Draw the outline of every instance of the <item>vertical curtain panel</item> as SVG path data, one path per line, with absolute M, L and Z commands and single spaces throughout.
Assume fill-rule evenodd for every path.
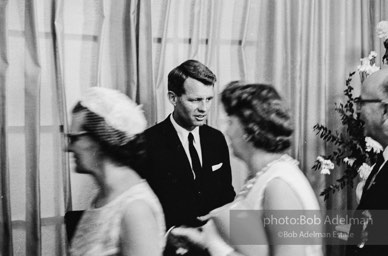
M 66 255 L 66 244 L 63 218 L 65 211 L 85 209 L 95 194 L 95 186 L 89 176 L 73 173 L 74 163 L 65 151 L 67 141 L 64 135 L 67 131 L 71 109 L 86 89 L 95 85 L 118 89 L 142 105 L 150 126 L 164 119 L 173 109 L 167 98 L 167 76 L 169 71 L 187 59 L 197 59 L 211 68 L 219 78 L 214 88 L 216 92 L 208 123 L 222 131 L 225 127 L 225 114 L 220 104 L 219 94 L 229 81 L 238 80 L 273 84 L 287 100 L 294 119 L 295 130 L 291 154 L 298 159 L 317 194 L 329 183 L 334 182 L 342 172 L 336 172 L 327 177 L 311 172 L 311 166 L 318 155 L 327 153 L 331 149 L 317 138 L 311 128 L 318 122 L 334 129 L 339 127 L 340 122 L 334 111 L 334 103 L 343 100 L 343 91 L 348 72 L 355 71 L 360 59 L 375 49 L 380 60 L 383 53 L 382 41 L 376 36 L 375 27 L 379 21 L 388 19 L 388 0 L 326 0 L 139 0 L 11 0 L 0 0 L 0 255 Z M 353 191 L 335 194 L 329 202 L 320 202 L 324 209 L 344 209 L 354 207 Z M 232 158 L 233 183 L 237 191 L 244 182 L 246 169 L 238 159 Z M 356 76 L 353 84 L 359 91 L 360 81 Z
M 317 197 L 327 183 L 334 182 L 341 173 L 335 174 L 327 179 L 317 173 L 312 173 L 311 168 L 316 157 L 330 149 L 316 137 L 312 127 L 317 123 L 325 124 L 332 128 L 339 127 L 339 121 L 334 111 L 334 103 L 343 100 L 343 92 L 348 73 L 356 70 L 360 58 L 365 56 L 372 50 L 376 50 L 382 56 L 381 43 L 376 35 L 375 28 L 377 22 L 385 18 L 386 1 L 363 1 L 279 0 L 275 1 L 261 0 L 255 1 L 245 0 L 199 1 L 193 0 L 181 1 L 177 0 L 161 1 L 154 0 L 153 5 L 153 40 L 158 122 L 162 120 L 173 110 L 167 98 L 167 74 L 174 67 L 185 60 L 191 58 L 198 59 L 210 67 L 217 75 L 218 81 L 215 87 L 217 93 L 221 92 L 226 83 L 235 80 L 273 84 L 286 99 L 293 115 L 295 130 L 291 155 L 297 158 L 316 191 Z M 218 95 L 214 101 L 209 123 L 214 126 L 223 129 L 224 114 L 220 105 Z M 339 193 L 334 203 L 320 201 L 323 207 L 347 206 L 344 196 Z M 237 165 L 234 177 L 237 186 L 241 185 L 244 179 L 236 159 L 232 159 Z M 354 87 L 359 87 L 359 81 L 356 76 Z
M 26 252 L 33 256 L 37 255 L 41 255 L 41 230 L 40 177 L 40 165 L 39 161 L 40 157 L 40 101 L 41 79 L 41 67 L 38 43 L 38 30 L 36 14 L 37 2 L 33 0 L 25 2 L 25 11 L 24 28 L 25 48 L 24 55 L 25 65 L 24 69 L 25 111 L 24 115 L 25 119 L 24 125 L 25 143 L 26 161 L 26 214 Z
M 6 76 L 9 64 L 8 65 L 7 42 L 7 18 L 6 20 L 7 12 L 7 0 L 1 0 L 0 3 L 0 246 L 0 255 L 6 255 L 13 256 L 11 214 L 10 198 L 9 177 L 8 159 L 7 150 L 7 139 L 6 132 L 7 128 L 6 111 L 6 86 L 5 88 L 6 80 Z

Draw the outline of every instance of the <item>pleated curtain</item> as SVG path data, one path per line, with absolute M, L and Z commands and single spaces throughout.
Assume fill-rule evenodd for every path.
M 344 100 L 343 92 L 348 73 L 356 70 L 361 58 L 367 56 L 371 50 L 377 51 L 379 61 L 384 52 L 382 40 L 377 37 L 375 27 L 379 21 L 388 19 L 388 0 L 160 0 L 0 0 L 0 249 L 0 255 L 66 255 L 66 243 L 63 216 L 66 211 L 86 208 L 95 194 L 95 186 L 88 176 L 73 173 L 74 164 L 69 154 L 64 151 L 71 109 L 86 89 L 94 85 L 118 89 L 143 105 L 149 126 L 164 119 L 173 109 L 167 98 L 167 73 L 186 59 L 197 59 L 211 68 L 219 78 L 215 86 L 216 94 L 208 122 L 216 128 L 225 129 L 225 114 L 220 104 L 219 94 L 229 81 L 238 80 L 273 84 L 287 101 L 293 116 L 295 130 L 291 155 L 295 157 L 311 183 L 318 197 L 323 188 L 342 175 L 340 169 L 328 177 L 310 170 L 317 155 L 323 155 L 331 149 L 316 137 L 312 127 L 317 123 L 325 124 L 331 128 L 339 128 L 340 121 L 334 110 L 334 103 Z M 351 209 L 355 207 L 354 190 L 346 189 L 325 202 L 320 198 L 322 209 Z M 237 191 L 244 182 L 247 168 L 232 155 L 233 183 Z M 339 248 L 327 248 L 327 255 L 341 255 Z M 357 92 L 361 86 L 357 75 L 353 82 Z
M 372 49 L 377 52 L 379 65 L 384 52 L 383 41 L 377 37 L 375 29 L 378 22 L 387 19 L 387 1 L 283 0 L 215 0 L 211 1 L 201 0 L 167 0 L 165 1 L 153 1 L 153 32 L 155 85 L 157 102 L 157 120 L 161 122 L 173 109 L 167 98 L 167 74 L 173 67 L 189 58 L 198 59 L 210 67 L 218 77 L 215 91 L 219 94 L 227 83 L 233 80 L 245 80 L 249 82 L 269 83 L 275 86 L 288 102 L 293 118 L 295 129 L 291 153 L 300 163 L 302 169 L 309 179 L 318 196 L 323 189 L 341 176 L 343 171 L 338 171 L 329 176 L 324 176 L 311 170 L 316 157 L 330 152 L 330 145 L 325 145 L 314 133 L 313 126 L 318 123 L 327 125 L 331 129 L 340 128 L 340 117 L 334 110 L 336 104 L 344 101 L 345 82 L 350 72 L 356 71 L 362 57 L 366 57 Z M 321 207 L 332 209 L 355 209 L 354 191 L 345 189 L 342 193 L 336 193 L 327 203 L 320 199 Z M 225 115 L 219 101 L 219 95 L 216 95 L 208 123 L 224 131 L 225 125 Z M 241 162 L 232 157 L 234 187 L 240 187 L 244 183 L 246 170 Z M 357 95 L 360 88 L 360 81 L 357 74 L 352 84 Z
M 85 209 L 92 198 L 95 187 L 89 177 L 72 173 L 73 163 L 69 154 L 65 152 L 67 142 L 64 135 L 68 129 L 69 112 L 84 90 L 93 86 L 114 88 L 126 93 L 135 100 L 142 103 L 148 120 L 152 120 L 155 114 L 152 85 L 151 28 L 150 1 L 122 1 L 35 0 L 27 1 L 17 0 L 7 1 L 1 0 L 0 5 L 0 148 L 0 189 L 1 193 L 0 206 L 0 255 L 67 255 L 67 244 L 63 220 L 64 212 L 76 209 Z

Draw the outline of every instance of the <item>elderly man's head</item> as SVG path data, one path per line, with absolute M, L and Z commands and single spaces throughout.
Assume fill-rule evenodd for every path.
M 366 123 L 365 125 L 366 135 L 371 137 L 381 143 L 384 147 L 388 146 L 388 105 L 385 103 L 388 103 L 388 69 L 383 69 L 374 73 L 367 78 L 362 85 L 361 94 L 362 105 L 361 112 L 361 117 Z

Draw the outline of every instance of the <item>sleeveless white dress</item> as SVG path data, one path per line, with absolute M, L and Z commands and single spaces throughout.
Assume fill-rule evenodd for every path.
M 239 242 L 233 241 L 233 234 L 231 237 L 230 224 L 231 210 L 268 210 L 263 208 L 265 192 L 267 185 L 274 179 L 280 179 L 289 185 L 299 198 L 304 208 L 300 210 L 319 210 L 320 208 L 315 194 L 306 178 L 299 168 L 296 160 L 285 154 L 278 159 L 270 163 L 265 167 L 257 172 L 256 176 L 248 181 L 246 183 L 238 194 L 233 202 L 225 206 L 215 210 L 210 214 L 215 217 L 212 218 L 224 239 L 241 253 L 259 255 L 263 256 L 270 255 L 270 247 L 267 243 L 268 239 L 262 224 L 256 221 L 250 225 L 249 230 L 243 231 L 244 233 L 257 236 L 261 242 L 258 244 L 238 245 Z M 323 256 L 322 245 L 291 245 L 304 247 L 305 255 L 312 256 Z
M 158 241 L 148 241 L 151 243 L 158 243 L 162 255 L 165 244 L 165 223 L 162 208 L 159 201 L 146 181 L 137 184 L 104 206 L 99 208 L 91 207 L 85 211 L 79 223 L 69 251 L 71 256 L 112 255 L 120 255 L 119 247 L 120 237 L 119 239 L 121 219 L 124 214 L 130 206 L 131 202 L 137 200 L 141 200 L 147 204 L 151 209 L 154 217 L 158 226 Z

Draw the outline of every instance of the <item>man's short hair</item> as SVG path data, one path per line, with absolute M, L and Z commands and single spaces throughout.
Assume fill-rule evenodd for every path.
M 200 62 L 196 60 L 187 60 L 171 71 L 168 76 L 168 90 L 174 92 L 178 96 L 180 96 L 186 92 L 183 85 L 186 79 L 189 77 L 199 81 L 205 85 L 213 86 L 217 79 L 215 74 L 206 66 Z

